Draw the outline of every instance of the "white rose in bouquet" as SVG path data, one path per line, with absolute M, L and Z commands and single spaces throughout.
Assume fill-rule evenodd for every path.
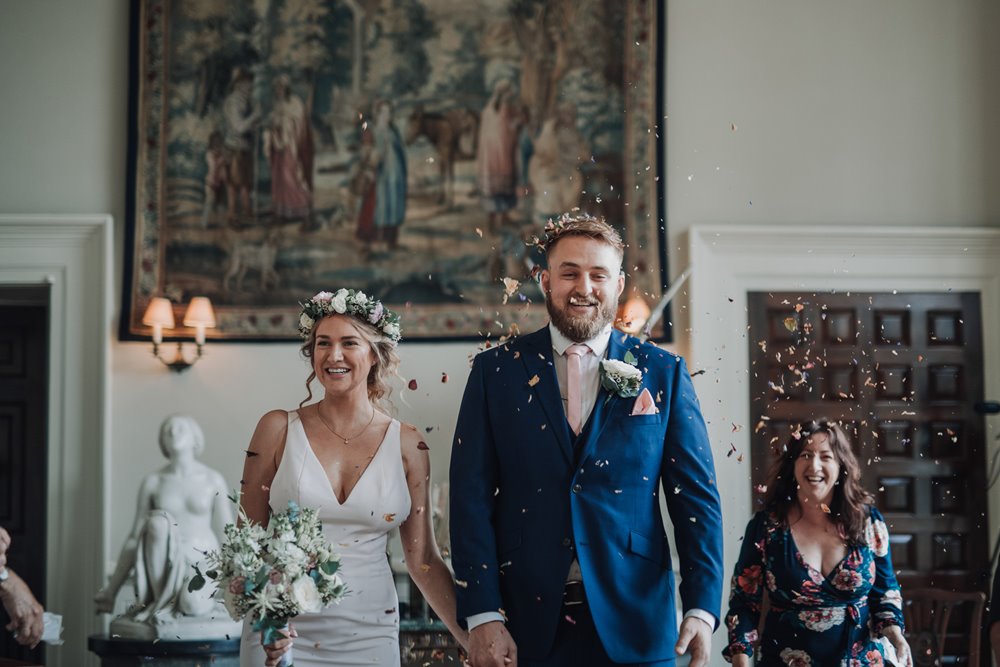
M 307 613 L 314 613 L 319 612 L 322 608 L 322 603 L 319 592 L 314 581 L 308 576 L 300 576 L 292 583 L 291 590 L 292 599 L 301 611 Z

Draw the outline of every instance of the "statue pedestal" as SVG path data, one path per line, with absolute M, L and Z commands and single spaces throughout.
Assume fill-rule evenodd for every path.
M 160 612 L 148 621 L 137 621 L 126 615 L 120 616 L 112 620 L 109 627 L 109 636 L 115 638 L 148 641 L 158 640 L 173 641 L 183 641 L 200 640 L 206 638 L 239 637 L 242 631 L 242 623 L 231 619 L 220 604 L 215 615 L 191 617 Z
M 100 657 L 102 667 L 194 667 L 210 664 L 214 667 L 239 667 L 239 636 L 234 636 L 230 639 L 187 640 L 175 641 L 150 641 L 131 639 L 111 638 L 105 635 L 91 635 L 88 639 L 88 649 Z

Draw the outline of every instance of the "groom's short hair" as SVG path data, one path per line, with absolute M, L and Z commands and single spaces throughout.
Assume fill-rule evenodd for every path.
M 550 224 L 546 226 L 546 237 L 544 248 L 546 256 L 550 255 L 553 249 L 561 239 L 572 236 L 580 236 L 600 241 L 612 247 L 621 259 L 624 254 L 624 244 L 621 236 L 616 229 L 612 226 L 602 217 L 597 217 L 587 213 L 580 212 L 563 214 L 559 219 L 550 221 Z

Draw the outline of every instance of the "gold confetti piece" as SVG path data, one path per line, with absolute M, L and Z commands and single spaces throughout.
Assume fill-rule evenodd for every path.
M 384 513 L 383 517 L 385 521 L 390 523 L 394 521 L 396 514 L 394 513 Z
M 422 572 L 428 572 L 430 569 L 430 565 L 425 563 L 421 564 L 420 568 Z
M 797 313 L 801 312 L 804 308 L 804 307 L 801 303 L 797 303 L 795 306 L 795 312 Z
M 529 378 L 528 384 L 530 387 L 534 387 L 536 385 L 540 382 L 540 378 L 536 373 L 530 380 Z
M 481 238 L 483 237 L 483 233 L 481 229 L 477 227 L 475 230 L 479 237 Z
M 797 320 L 793 317 L 786 317 L 783 321 L 785 328 L 790 332 L 795 332 L 797 329 Z
M 823 512 L 828 514 L 832 512 L 831 511 L 830 509 L 825 503 L 821 503 L 820 506 Z
M 457 579 L 456 578 L 455 583 L 456 585 L 463 588 L 468 588 L 468 583 L 469 582 Z

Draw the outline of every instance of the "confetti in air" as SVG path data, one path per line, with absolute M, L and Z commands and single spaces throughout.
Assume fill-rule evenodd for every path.
M 504 284 L 504 293 L 502 303 L 506 304 L 511 296 L 513 296 L 518 290 L 520 286 L 520 281 L 505 276 L 502 280 Z

